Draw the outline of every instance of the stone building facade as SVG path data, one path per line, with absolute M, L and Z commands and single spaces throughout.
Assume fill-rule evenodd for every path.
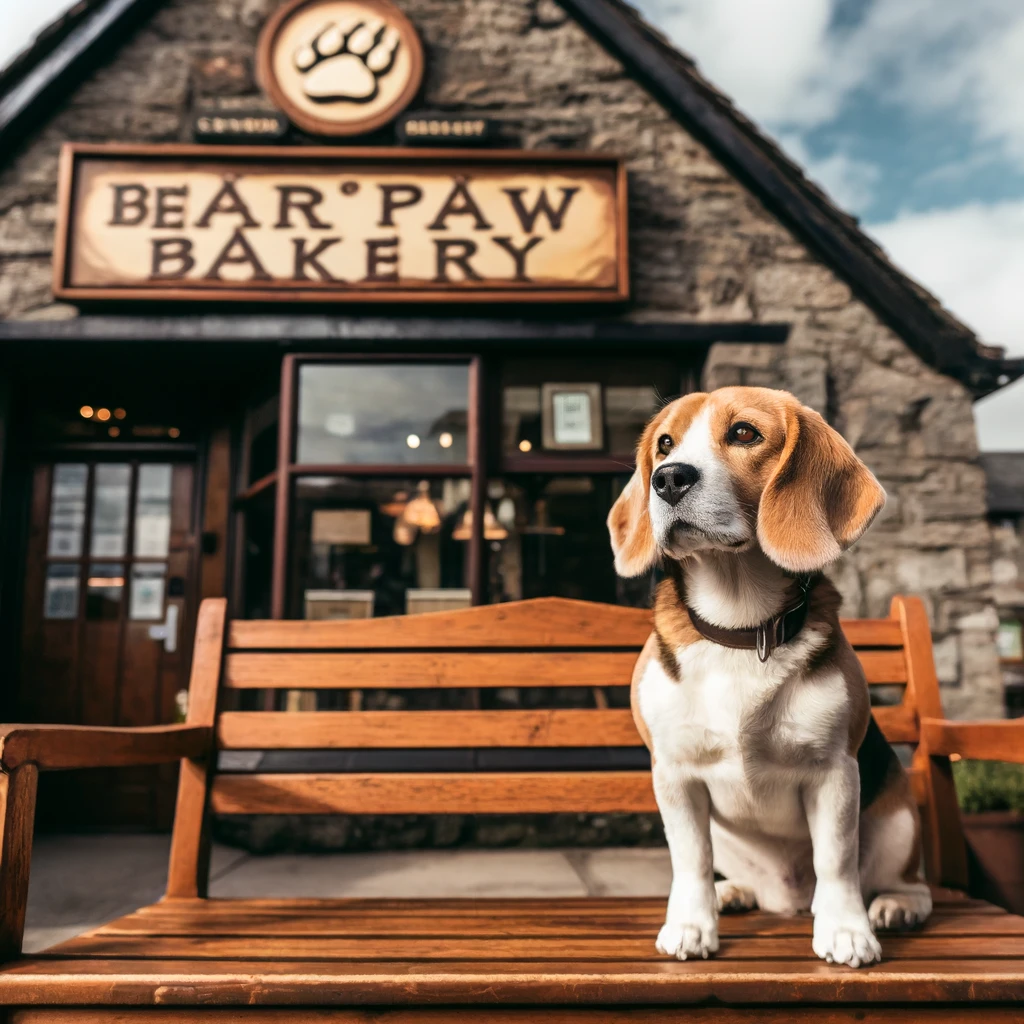
M 971 401 L 1018 373 L 900 274 L 842 213 L 696 73 L 693 66 L 619 4 L 535 0 L 401 0 L 425 47 L 426 78 L 415 108 L 487 117 L 497 124 L 501 145 L 530 150 L 589 151 L 622 155 L 628 168 L 631 303 L 599 315 L 605 322 L 708 327 L 710 343 L 699 375 L 705 389 L 737 383 L 787 388 L 820 412 L 847 437 L 887 489 L 889 504 L 870 531 L 834 570 L 848 616 L 884 616 L 894 593 L 918 593 L 928 606 L 946 709 L 951 716 L 1000 716 L 1003 700 L 994 636 L 998 621 L 993 602 L 992 541 Z M 122 310 L 82 310 L 54 299 L 51 288 L 59 151 L 63 142 L 179 143 L 192 141 L 192 115 L 206 102 L 234 95 L 262 102 L 254 74 L 254 48 L 275 0 L 167 0 L 91 56 L 92 67 L 46 102 L 0 158 L 0 330 L 13 390 L 41 369 L 25 370 L 19 351 L 49 337 L 71 344 L 80 323 L 98 315 L 108 327 Z M 762 194 L 716 134 L 720 122 L 789 190 L 782 198 Z M 659 79 L 609 42 L 604 17 L 616 17 L 665 63 Z M 785 324 L 785 342 L 716 341 L 712 328 Z M 825 249 L 820 223 L 878 275 L 876 292 Z M 673 107 L 669 77 L 674 74 L 706 106 L 690 126 L 682 99 Z M 918 323 L 916 343 L 877 295 L 897 292 Z M 0 80 L 0 94 L 17 84 L 17 65 Z M 802 228 L 787 211 L 797 202 L 807 211 Z M 386 128 L 365 142 L 392 144 Z M 3 599 L 9 610 L 18 607 L 9 587 Z

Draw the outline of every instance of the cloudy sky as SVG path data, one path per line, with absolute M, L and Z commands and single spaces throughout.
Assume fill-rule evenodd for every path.
M 633 0 L 644 14 L 699 63 L 705 74 L 779 141 L 841 205 L 856 214 L 897 263 L 933 291 L 986 341 L 1024 356 L 1024 0 Z M 982 445 L 989 450 L 1024 449 L 1024 385 L 1023 381 L 976 406 Z M 0 66 L 67 5 L 67 0 L 0 0 Z

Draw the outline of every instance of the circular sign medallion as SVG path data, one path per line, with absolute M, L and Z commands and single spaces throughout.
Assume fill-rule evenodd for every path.
M 298 127 L 310 133 L 329 136 L 349 136 L 365 134 L 392 120 L 409 104 L 421 84 L 424 63 L 422 46 L 412 23 L 388 0 L 293 0 L 275 12 L 264 27 L 258 44 L 257 61 L 261 83 L 270 97 Z

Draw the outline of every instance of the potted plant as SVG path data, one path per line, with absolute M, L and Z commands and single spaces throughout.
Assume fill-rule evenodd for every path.
M 959 760 L 952 765 L 968 849 L 971 893 L 1018 913 L 1024 913 L 1024 765 L 996 762 Z

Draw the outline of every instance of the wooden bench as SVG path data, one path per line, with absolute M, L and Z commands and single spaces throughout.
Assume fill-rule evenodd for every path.
M 536 771 L 237 774 L 216 771 L 217 751 L 264 749 L 636 748 L 640 743 L 619 692 L 604 700 L 600 689 L 624 686 L 650 625 L 647 612 L 557 599 L 390 619 L 345 622 L 237 621 L 226 624 L 223 601 L 206 601 L 200 612 L 186 724 L 137 730 L 7 726 L 2 743 L 3 831 L 0 846 L 0 1001 L 12 1022 L 228 1022 L 246 1016 L 264 1021 L 423 1024 L 517 1020 L 628 1022 L 667 1020 L 763 1022 L 837 1021 L 1020 1021 L 1024 990 L 1024 920 L 954 890 L 966 882 L 965 854 L 947 754 L 1022 760 L 1022 723 L 968 726 L 943 721 L 927 622 L 919 600 L 896 598 L 889 619 L 844 623 L 872 683 L 903 691 L 900 703 L 876 709 L 877 720 L 891 741 L 914 745 L 913 778 L 924 816 L 928 877 L 937 887 L 935 914 L 919 933 L 884 936 L 884 963 L 858 971 L 826 965 L 810 953 L 811 920 L 752 914 L 722 917 L 722 951 L 710 961 L 678 963 L 655 954 L 654 940 L 665 909 L 663 899 L 207 899 L 209 813 L 387 813 L 636 812 L 656 809 L 646 769 Z M 37 955 L 20 955 L 38 770 L 154 763 L 180 758 L 181 774 L 166 896 L 159 902 Z M 487 695 L 468 710 L 329 711 L 289 713 L 229 710 L 242 689 L 488 689 L 523 686 L 599 688 L 591 707 L 487 710 Z

